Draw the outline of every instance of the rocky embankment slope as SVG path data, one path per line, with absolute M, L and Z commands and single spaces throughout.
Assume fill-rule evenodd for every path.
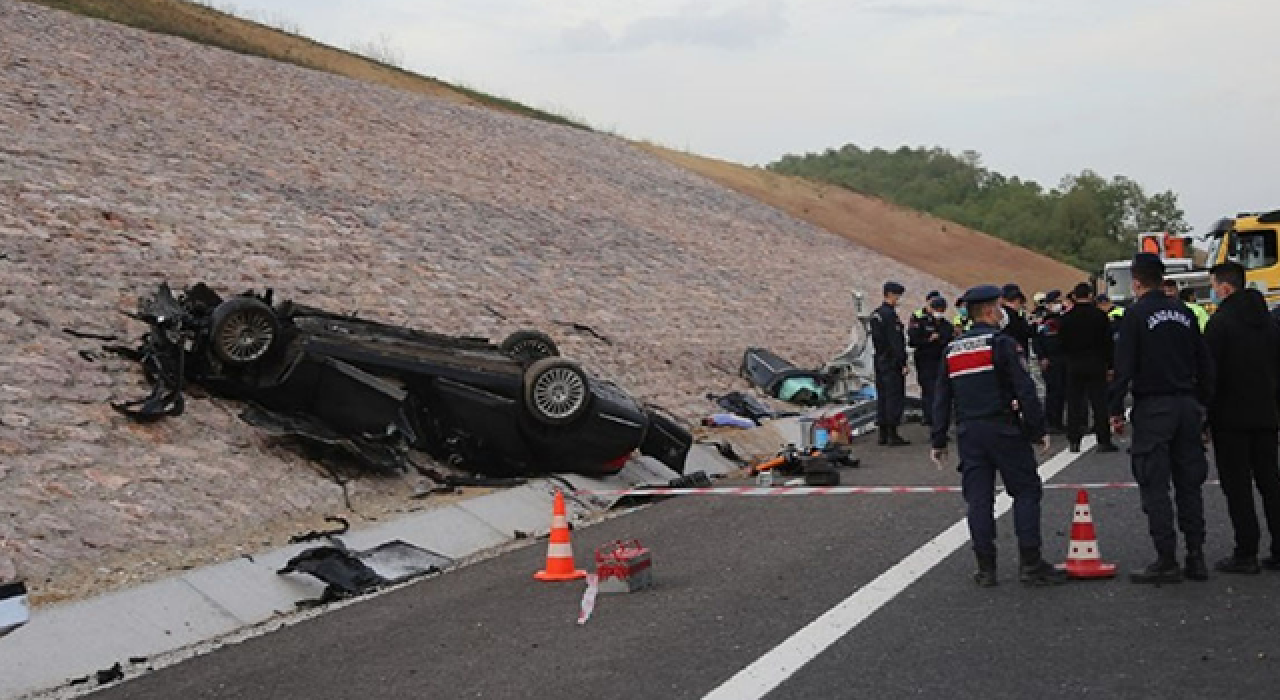
M 286 298 L 442 332 L 498 337 L 520 326 L 542 327 L 560 340 L 563 351 L 643 397 L 691 417 L 704 409 L 703 393 L 733 387 L 741 351 L 749 344 L 765 344 L 801 363 L 819 363 L 842 349 L 851 319 L 850 288 L 877 289 L 885 278 L 900 279 L 917 295 L 943 283 L 604 136 L 453 104 L 73 16 L 10 0 L 0 0 L 0 361 L 0 580 L 20 573 L 49 599 L 236 552 L 210 543 L 240 541 L 342 507 L 340 491 L 308 461 L 269 442 L 235 417 L 236 405 L 194 397 L 185 416 L 148 425 L 130 424 L 106 403 L 146 392 L 137 366 L 97 354 L 100 343 L 67 335 L 66 328 L 134 338 L 143 329 L 119 313 L 164 279 L 180 286 L 202 280 L 227 293 L 270 286 Z M 353 500 L 376 513 L 402 501 L 401 485 L 369 479 L 354 486 Z M 610 345 L 555 322 L 585 323 L 610 340 Z

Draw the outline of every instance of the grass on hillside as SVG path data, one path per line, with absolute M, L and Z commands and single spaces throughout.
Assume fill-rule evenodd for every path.
M 320 43 L 300 35 L 243 19 L 211 7 L 181 0 L 27 0 L 49 7 L 99 19 L 107 20 L 153 32 L 171 35 L 244 54 L 257 56 L 462 103 L 488 107 L 552 123 L 588 130 L 589 126 L 577 120 L 463 86 L 459 86 L 408 71 L 394 65 L 374 61 L 350 51 Z
M 640 147 L 669 162 L 774 207 L 795 218 L 844 237 L 860 245 L 959 286 L 1016 282 L 1029 289 L 1067 288 L 1088 278 L 1084 272 L 1038 253 L 966 227 L 837 186 L 645 144 Z

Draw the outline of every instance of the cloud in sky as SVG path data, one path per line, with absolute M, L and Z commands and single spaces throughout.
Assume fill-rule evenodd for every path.
M 714 8 L 705 2 L 690 3 L 668 13 L 648 15 L 628 22 L 615 31 L 610 31 L 599 18 L 588 19 L 563 31 L 563 46 L 569 50 L 587 52 L 622 51 L 636 51 L 662 45 L 706 47 L 729 50 L 751 49 L 785 33 L 787 26 L 781 1 L 774 0 L 767 2 L 756 2 L 720 9 Z
M 855 143 L 864 147 L 933 146 L 981 152 L 988 167 L 1053 185 L 1064 175 L 1091 168 L 1105 175 L 1125 173 L 1152 190 L 1175 189 L 1197 228 L 1238 209 L 1280 207 L 1276 176 L 1264 155 L 1276 144 L 1275 115 L 1280 114 L 1280 45 L 1272 29 L 1280 23 L 1280 3 L 1270 0 L 840 0 L 467 0 L 235 0 L 241 8 L 292 17 L 314 38 L 344 47 L 386 33 L 403 49 L 410 69 L 581 116 L 596 126 L 717 157 L 758 165 L 785 154 Z

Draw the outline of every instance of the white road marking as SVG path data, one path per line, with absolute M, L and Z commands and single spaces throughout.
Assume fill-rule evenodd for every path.
M 967 522 L 962 519 L 837 605 L 810 623 L 705 696 L 703 700 L 748 700 L 762 698 L 780 685 L 803 667 L 969 541 Z M 1096 444 L 1096 438 L 1085 437 L 1080 453 L 1061 452 L 1040 466 L 1039 472 L 1043 481 L 1048 481 L 1078 459 Z M 995 501 L 995 514 L 998 519 L 1011 509 L 1013 501 L 1006 493 L 999 493 Z

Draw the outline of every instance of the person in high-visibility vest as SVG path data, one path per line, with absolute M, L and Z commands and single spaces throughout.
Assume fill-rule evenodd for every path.
M 1180 300 L 1192 311 L 1196 318 L 1202 332 L 1204 331 L 1210 319 L 1210 314 L 1204 307 L 1197 302 L 1194 290 L 1186 288 L 1180 291 L 1179 296 Z

